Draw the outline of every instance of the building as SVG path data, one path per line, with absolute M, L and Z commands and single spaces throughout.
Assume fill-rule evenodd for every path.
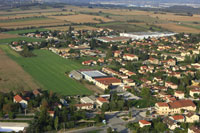
M 100 37 L 96 39 L 102 42 L 108 43 L 109 42 L 118 42 L 127 41 L 131 39 L 130 37 L 116 36 L 109 36 L 105 37 Z
M 79 72 L 75 70 L 74 70 L 70 72 L 69 77 L 73 78 L 77 80 L 81 80 L 83 77 L 83 75 Z
M 179 86 L 171 82 L 165 82 L 165 87 L 173 89 L 177 89 L 178 87 Z
M 107 75 L 97 70 L 80 70 L 80 73 L 84 76 L 82 77 L 90 82 L 95 82 L 94 78 L 103 77 L 107 77 Z
M 49 116 L 54 117 L 55 115 L 55 111 L 48 111 Z
M 176 91 L 174 94 L 174 96 L 180 99 L 184 99 L 185 95 L 184 96 L 184 92 L 180 91 Z
M 101 78 L 94 78 L 95 82 L 94 81 L 95 85 L 97 85 L 99 87 L 104 90 L 109 88 L 111 86 L 117 86 L 122 84 L 121 80 L 114 77 L 105 77 Z
M 199 121 L 199 116 L 192 112 L 189 112 L 189 113 L 185 115 L 186 121 L 188 123 L 200 122 Z
M 24 100 L 21 96 L 17 95 L 15 96 L 14 97 L 14 103 L 21 103 L 19 104 L 23 107 L 21 108 L 26 108 L 28 104 L 28 101 Z
M 30 125 L 28 123 L 16 122 L 0 122 L 0 132 L 22 132 Z
M 80 102 L 85 104 L 86 103 L 94 104 L 96 102 L 91 99 L 92 98 L 86 97 L 82 97 L 81 99 L 80 97 Z
M 195 94 L 200 95 L 200 89 L 191 89 L 190 92 L 190 96 L 193 97 L 194 97 Z
M 177 123 L 171 119 L 167 117 L 163 119 L 163 123 L 167 124 L 168 128 L 171 130 L 173 130 L 180 127 L 181 126 L 177 125 Z
M 99 104 L 96 106 L 101 107 L 103 107 L 101 106 L 105 103 L 109 103 L 109 101 L 107 99 L 100 97 L 96 99 L 96 103 Z
M 80 109 L 85 110 L 92 110 L 93 108 L 93 104 L 89 103 L 84 103 L 82 104 L 75 104 L 75 106 L 78 110 L 82 110 Z
M 147 38 L 145 39 L 150 38 L 157 38 L 171 36 L 175 35 L 177 33 L 162 32 L 164 33 L 158 32 L 137 32 L 133 33 L 120 33 L 120 36 L 125 37 L 129 37 L 133 39 L 131 40 L 141 40 Z
M 135 60 L 137 61 L 139 59 L 138 56 L 137 56 L 133 54 L 124 54 L 123 57 L 124 60 L 132 61 Z
M 145 126 L 151 126 L 151 123 L 145 120 L 139 120 L 139 124 L 141 128 Z
M 170 116 L 170 120 L 171 119 L 176 122 L 184 122 L 185 120 L 185 119 L 183 115 L 173 115 L 175 116 Z
M 167 115 L 172 114 L 170 115 L 177 114 L 181 113 L 181 110 L 194 111 L 196 110 L 196 105 L 190 100 L 175 100 L 177 101 L 167 103 L 163 102 L 159 102 L 155 104 L 155 108 L 157 113 L 160 115 Z
M 188 128 L 188 133 L 200 133 L 200 128 L 199 127 L 191 126 L 192 127 Z

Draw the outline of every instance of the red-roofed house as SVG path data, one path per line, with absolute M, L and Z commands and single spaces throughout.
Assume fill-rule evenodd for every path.
M 96 99 L 96 103 L 100 106 L 97 107 L 103 107 L 101 106 L 105 103 L 109 103 L 109 101 L 107 99 L 100 97 Z
M 138 60 L 139 59 L 138 56 L 137 56 L 133 54 L 124 54 L 123 57 L 124 60 L 133 61 L 134 60 Z
M 14 97 L 14 103 L 20 103 L 22 107 L 22 108 L 26 108 L 28 104 L 28 101 L 24 100 L 21 96 L 17 95 L 15 96 Z
M 55 111 L 48 111 L 49 116 L 54 117 L 55 115 Z
M 156 103 L 155 106 L 156 112 L 161 115 L 165 115 L 174 114 L 181 113 L 182 108 L 183 109 L 189 111 L 195 111 L 196 109 L 196 105 L 190 100 L 178 100 L 176 101 L 167 103 L 159 102 L 161 103 Z
M 171 116 L 170 118 L 175 121 L 178 122 L 184 122 L 185 120 L 184 116 L 182 115 L 173 115 L 175 116 Z
M 151 126 L 151 123 L 145 120 L 139 120 L 139 123 L 140 127 L 149 126 Z

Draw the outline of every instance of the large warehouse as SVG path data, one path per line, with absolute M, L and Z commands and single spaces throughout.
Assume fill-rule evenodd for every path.
M 136 32 L 132 33 L 120 33 L 120 36 L 123 37 L 129 37 L 133 39 L 131 40 L 139 40 L 147 38 L 151 37 L 149 38 L 151 38 L 155 37 L 154 38 L 164 37 L 168 36 L 172 36 L 176 34 L 177 33 L 165 32 Z

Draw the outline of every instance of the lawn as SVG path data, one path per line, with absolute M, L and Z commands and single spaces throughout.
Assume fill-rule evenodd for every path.
M 48 31 L 48 29 L 44 29 L 41 28 L 37 29 L 33 29 L 19 30 L 9 31 L 5 33 L 14 34 L 21 34 L 32 33 L 37 31 L 41 32 L 44 31 Z
M 79 82 L 72 79 L 65 75 L 65 72 L 68 72 L 75 69 L 83 69 L 84 67 L 79 63 L 73 60 L 66 59 L 62 58 L 55 54 L 47 50 L 36 50 L 33 52 L 37 55 L 36 57 L 26 58 L 14 54 L 12 50 L 8 48 L 9 47 L 5 45 L 1 45 L 0 48 L 1 48 L 6 52 L 9 57 L 15 61 L 27 72 L 32 76 L 35 81 L 36 79 L 37 83 L 39 83 L 41 87 L 45 89 L 54 91 L 64 95 L 72 95 L 91 94 L 92 92 L 90 91 L 80 83 Z
M 39 41 L 40 42 L 43 40 L 41 39 L 34 38 L 26 37 L 15 37 L 17 38 L 12 38 L 0 39 L 0 44 L 6 43 L 10 43 L 14 41 L 19 41 L 20 40 L 30 42 L 35 42 Z

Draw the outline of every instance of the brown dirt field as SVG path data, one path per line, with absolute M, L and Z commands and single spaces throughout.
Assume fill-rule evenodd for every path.
M 164 28 L 172 31 L 175 32 L 182 33 L 180 32 L 191 33 L 200 33 L 200 30 L 196 29 L 183 26 L 172 23 L 168 23 L 166 24 L 157 24 L 157 26 L 160 26 Z
M 23 70 L 17 63 L 12 60 L 0 49 L 0 91 L 4 92 L 8 92 L 12 90 L 13 91 L 18 91 L 23 89 L 26 90 L 36 89 L 40 87 L 33 81 L 32 77 Z
M 109 22 L 113 20 L 109 19 L 108 19 L 101 16 L 96 16 L 83 14 L 79 14 L 77 15 L 63 16 L 50 16 L 50 18 L 52 18 L 56 19 L 69 21 L 75 23 L 89 23 L 87 22 L 95 23 L 99 23 L 99 21 L 94 20 L 94 18 L 103 20 L 105 22 Z
M 35 27 L 42 26 L 57 25 L 61 25 L 69 23 L 62 20 L 50 19 L 46 19 L 44 20 L 40 20 L 26 21 L 22 22 L 24 21 L 14 22 L 4 23 L 0 23 L 0 27 L 5 28 L 21 28 L 26 27 L 37 26 Z
M 0 34 L 0 39 L 15 38 L 19 36 L 17 35 L 11 34 L 1 33 Z
M 98 28 L 86 26 L 74 26 L 72 27 L 76 29 L 74 30 L 95 30 Z M 51 30 L 56 30 L 65 31 L 69 29 L 69 26 L 61 26 L 59 27 L 55 27 L 45 28 Z

